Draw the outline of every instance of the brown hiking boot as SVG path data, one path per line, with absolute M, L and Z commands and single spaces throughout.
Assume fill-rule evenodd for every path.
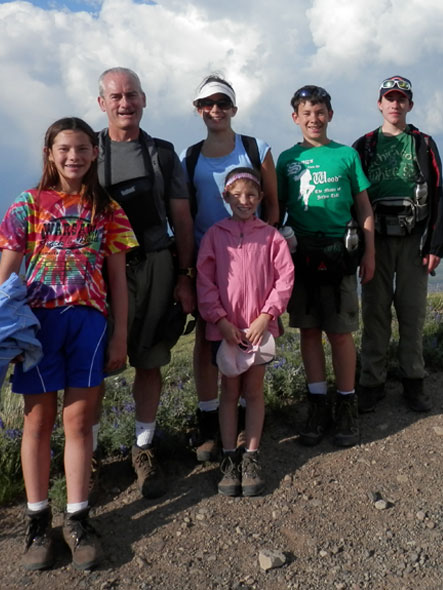
M 243 496 L 255 496 L 261 494 L 264 488 L 265 484 L 262 474 L 262 470 L 259 461 L 259 454 L 257 450 L 253 452 L 245 452 L 243 455 L 241 465 L 241 484 Z
M 331 405 L 327 394 L 314 394 L 308 393 L 307 397 L 308 405 L 308 414 L 306 422 L 300 431 L 299 442 L 305 446 L 315 446 L 321 441 L 332 421 L 332 416 Z
M 336 398 L 335 413 L 335 425 L 334 444 L 343 447 L 350 447 L 360 443 L 360 433 L 358 415 L 358 407 L 357 396 L 354 392 L 353 394 L 337 394 Z
M 65 513 L 63 528 L 63 538 L 71 550 L 72 556 L 73 566 L 78 569 L 83 570 L 89 570 L 96 566 L 101 556 L 101 549 L 97 533 L 89 521 L 89 508 L 87 508 L 71 514 Z
M 54 562 L 53 545 L 51 535 L 52 514 L 50 507 L 44 509 L 36 512 L 27 510 L 26 515 L 28 523 L 25 538 L 25 549 L 22 564 L 26 570 L 38 570 L 50 568 Z
M 199 434 L 196 446 L 196 451 L 197 461 L 201 462 L 216 461 L 219 454 L 219 446 L 218 442 L 219 436 L 218 410 L 210 411 L 208 412 L 197 409 L 197 417 Z
M 241 491 L 241 479 L 240 464 L 241 456 L 237 451 L 233 453 L 225 453 L 220 465 L 220 469 L 223 476 L 218 485 L 218 493 L 229 496 L 238 496 Z
M 165 477 L 156 457 L 154 448 L 148 445 L 145 449 L 134 445 L 132 448 L 132 464 L 137 476 L 137 481 L 138 489 L 145 498 L 153 499 L 162 496 L 166 491 Z
M 101 452 L 97 448 L 93 453 L 91 460 L 91 469 L 89 482 L 88 489 L 88 501 L 90 506 L 96 503 L 100 487 L 99 479 L 100 475 L 101 463 Z

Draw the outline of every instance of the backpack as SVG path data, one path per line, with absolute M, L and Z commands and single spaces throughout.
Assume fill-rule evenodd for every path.
M 191 213 L 194 218 L 197 211 L 196 191 L 194 183 L 194 174 L 197 163 L 204 141 L 203 140 L 189 147 L 186 151 L 185 159 L 189 182 L 190 203 Z M 253 168 L 259 172 L 261 168 L 261 162 L 256 138 L 244 135 L 240 135 L 245 150 L 252 164 Z

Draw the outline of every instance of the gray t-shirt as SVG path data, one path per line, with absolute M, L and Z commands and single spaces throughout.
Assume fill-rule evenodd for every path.
M 110 140 L 106 129 L 99 133 L 100 151 L 98 159 L 98 171 L 99 181 L 121 205 L 127 215 L 141 246 L 147 251 L 158 250 L 168 246 L 170 241 L 168 230 L 167 216 L 169 200 L 188 198 L 187 186 L 181 165 L 171 145 L 172 166 L 167 167 L 172 170 L 171 178 L 163 179 L 157 147 L 155 141 L 142 131 L 141 139 L 125 142 L 117 142 Z

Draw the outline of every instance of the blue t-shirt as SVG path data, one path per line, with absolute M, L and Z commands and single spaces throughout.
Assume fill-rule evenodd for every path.
M 240 135 L 236 134 L 234 150 L 226 156 L 215 158 L 210 158 L 200 154 L 195 168 L 193 181 L 196 191 L 197 212 L 194 221 L 194 231 L 197 248 L 204 234 L 214 223 L 232 215 L 231 209 L 222 196 L 226 176 L 231 169 L 239 167 L 245 167 L 254 168 L 246 152 Z M 270 148 L 269 144 L 256 138 L 260 159 L 262 164 Z M 189 183 L 185 161 L 186 149 L 179 155 L 186 177 Z

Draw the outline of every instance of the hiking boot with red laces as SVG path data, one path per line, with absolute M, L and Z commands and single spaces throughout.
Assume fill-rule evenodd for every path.
M 25 537 L 25 551 L 22 561 L 23 565 L 26 570 L 41 570 L 51 567 L 54 561 L 53 546 L 51 535 L 52 514 L 51 509 L 48 507 L 44 509 L 36 512 L 27 510 L 26 517 L 28 522 Z
M 65 513 L 63 528 L 63 537 L 71 551 L 73 566 L 78 569 L 83 570 L 88 570 L 94 568 L 100 560 L 101 554 L 101 549 L 97 533 L 89 520 L 89 507 L 74 513 Z
M 241 465 L 241 484 L 243 496 L 255 496 L 261 494 L 264 488 L 265 484 L 262 474 L 262 469 L 259 462 L 259 454 L 257 450 L 253 452 L 245 452 L 243 455 Z
M 135 445 L 132 448 L 132 464 L 137 476 L 137 483 L 140 493 L 146 498 L 152 499 L 162 496 L 166 491 L 166 485 L 164 473 L 159 464 L 153 447 L 149 445 L 143 448 Z
M 229 496 L 238 496 L 241 491 L 241 479 L 240 464 L 241 456 L 237 451 L 233 453 L 224 453 L 223 458 L 220 465 L 220 469 L 223 476 L 218 485 L 218 493 Z

